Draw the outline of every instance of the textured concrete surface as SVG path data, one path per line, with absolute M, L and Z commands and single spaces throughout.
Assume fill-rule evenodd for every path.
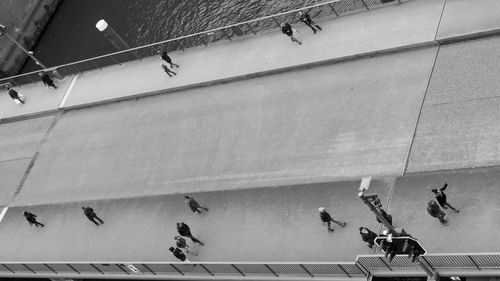
M 53 118 L 53 116 L 45 116 L 26 120 L 9 123 L 0 124 L 0 162 L 25 158 L 31 158 L 35 153 Z
M 498 110 L 500 101 L 498 91 L 500 84 L 498 78 L 500 71 L 498 67 L 500 54 L 498 47 L 500 40 L 499 36 L 485 39 L 441 47 L 439 53 L 425 100 L 411 152 L 407 171 L 409 172 L 485 166 L 500 165 L 500 145 L 498 141 L 500 134 L 500 111 Z
M 367 174 L 381 176 L 402 174 L 425 90 L 437 48 L 429 48 L 414 51 L 291 72 L 187 91 L 66 112 L 54 128 L 20 194 L 15 204 L 32 204 L 152 195 L 306 183 L 358 178 Z
M 31 159 L 32 158 L 25 158 L 27 159 L 13 160 L 0 162 L 0 173 L 1 177 L 0 186 L 0 206 L 8 205 L 22 178 Z
M 57 111 L 60 104 L 71 82 L 72 78 L 71 77 L 67 77 L 61 81 L 56 79 L 55 81 L 57 89 L 52 88 L 48 89 L 41 82 L 25 85 L 21 87 L 15 87 L 14 89 L 20 94 L 24 96 L 25 104 L 20 105 L 15 103 L 9 96 L 7 91 L 0 91 L 0 119 L 10 118 L 20 116 L 32 115 L 38 113 Z
M 209 208 L 209 212 L 201 215 L 192 213 L 186 205 L 182 195 L 160 196 L 119 200 L 11 208 L 0 225 L 0 260 L 6 261 L 176 261 L 167 249 L 174 244 L 172 239 L 176 234 L 175 222 L 183 221 L 190 225 L 193 235 L 204 242 L 205 246 L 194 245 L 200 254 L 190 259 L 194 261 L 218 261 L 222 262 L 239 261 L 309 261 L 313 262 L 354 261 L 356 255 L 373 253 L 360 238 L 358 228 L 363 225 L 378 233 L 379 226 L 374 216 L 357 196 L 360 181 L 354 181 L 285 187 L 202 193 L 194 194 L 195 198 L 203 205 Z M 349 224 L 344 228 L 334 224 L 334 233 L 328 233 L 319 218 L 318 209 L 321 205 L 328 209 L 333 217 Z M 395 179 L 372 180 L 369 192 L 377 192 L 385 206 Z M 92 206 L 105 223 L 98 227 L 84 217 L 81 208 L 83 204 Z M 32 211 L 46 227 L 36 228 L 28 225 L 21 214 L 24 210 Z
M 494 0 L 477 0 L 473 1 L 465 0 L 447 0 L 443 15 L 436 38 L 439 40 L 446 39 L 452 37 L 462 36 L 482 32 L 492 31 L 500 29 L 500 19 L 498 16 L 500 12 L 500 1 Z
M 500 241 L 498 237 L 498 225 L 500 225 L 500 196 L 498 192 L 498 183 L 500 179 L 500 169 L 496 168 L 476 169 L 409 175 L 397 179 L 390 203 L 389 213 L 393 214 L 395 224 L 404 228 L 412 235 L 419 239 L 429 253 L 455 253 L 500 252 Z M 441 187 L 447 181 L 449 185 L 445 192 L 448 197 L 448 202 L 460 210 L 460 214 L 449 210 L 445 210 L 449 223 L 448 227 L 441 225 L 438 220 L 427 214 L 426 205 L 428 201 L 434 199 L 431 189 Z
M 83 74 L 79 79 L 64 106 L 69 107 L 165 90 L 185 87 L 191 85 L 268 71 L 366 53 L 412 45 L 429 43 L 434 40 L 444 0 L 423 0 L 421 1 L 409 1 L 405 3 L 323 22 L 323 31 L 313 35 L 309 28 L 299 27 L 300 37 L 304 44 L 300 46 L 292 42 L 279 31 L 218 45 L 193 49 L 179 53 L 172 53 L 173 60 L 182 67 L 174 70 L 179 74 L 174 78 L 169 78 L 160 67 L 162 61 L 157 57 L 146 59 L 140 62 L 133 62 Z M 116 84 L 111 81 L 121 81 Z

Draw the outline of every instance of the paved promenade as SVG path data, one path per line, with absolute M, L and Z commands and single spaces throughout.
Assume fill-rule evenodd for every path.
M 178 76 L 171 79 L 162 72 L 157 57 L 85 73 L 58 82 L 58 91 L 48 90 L 39 84 L 23 86 L 19 91 L 27 97 L 27 104 L 18 107 L 2 92 L 0 103 L 0 119 L 35 117 L 0 125 L 0 206 L 7 206 L 16 197 L 0 224 L 0 259 L 7 261 L 164 261 L 173 259 L 167 250 L 175 233 L 174 223 L 181 220 L 191 225 L 194 234 L 207 243 L 193 261 L 352 261 L 356 255 L 374 253 L 359 240 L 358 227 L 362 225 L 376 231 L 380 229 L 373 216 L 356 196 L 360 178 L 370 174 L 376 178 L 370 190 L 379 193 L 395 223 L 420 239 L 430 253 L 500 251 L 495 235 L 500 210 L 496 185 L 499 173 L 497 168 L 428 172 L 432 170 L 500 165 L 498 139 L 497 83 L 484 83 L 484 77 L 495 77 L 496 37 L 466 43 L 438 46 L 434 39 L 454 38 L 495 29 L 491 13 L 464 31 L 448 24 L 453 10 L 465 11 L 466 1 L 455 1 L 415 0 L 398 5 L 323 22 L 324 31 L 315 34 L 300 26 L 302 46 L 295 44 L 278 32 L 173 54 L 174 61 L 181 65 Z M 450 226 L 444 227 L 425 213 L 426 202 L 432 198 L 430 188 L 441 185 L 448 180 L 450 201 L 462 210 L 460 214 L 450 214 Z M 349 222 L 346 228 L 335 227 L 335 233 L 327 233 L 319 221 L 317 209 L 320 205 L 331 210 L 334 217 Z M 211 209 L 208 214 L 199 216 L 191 213 L 183 203 L 183 193 L 192 193 Z M 96 227 L 84 217 L 80 208 L 82 204 L 93 206 L 106 222 L 102 227 Z M 27 209 L 37 214 L 47 228 L 32 228 L 24 220 L 21 213 Z M 443 90 L 452 81 L 461 80 L 463 86 L 452 91 Z M 454 54 L 473 54 L 458 63 Z M 492 1 L 484 1 L 483 9 L 498 7 Z M 460 120 L 471 120 L 467 127 Z M 44 111 L 45 116 L 32 116 Z
M 167 249 L 173 244 L 172 237 L 176 235 L 175 223 L 181 221 L 190 224 L 194 236 L 205 242 L 205 246 L 194 245 L 199 254 L 192 261 L 215 262 L 248 261 L 306 261 L 315 262 L 354 261 L 356 255 L 374 253 L 360 238 L 358 228 L 363 225 L 377 232 L 381 229 L 373 215 L 357 196 L 358 181 L 342 182 L 192 194 L 200 203 L 209 208 L 209 212 L 201 215 L 195 214 L 184 204 L 182 194 L 121 200 L 106 200 L 53 205 L 31 206 L 11 208 L 0 225 L 0 260 L 24 262 L 33 261 L 175 261 Z M 500 195 L 496 192 L 500 169 L 477 169 L 405 176 L 396 180 L 390 178 L 373 181 L 369 191 L 378 193 L 384 205 L 393 216 L 394 226 L 402 227 L 418 239 L 430 253 L 499 252 L 500 248 L 496 230 L 500 222 Z M 461 210 L 458 214 L 448 211 L 449 226 L 444 226 L 426 213 L 427 200 L 434 199 L 430 189 L 441 186 L 446 180 L 450 184 L 446 191 L 450 203 Z M 321 206 L 327 208 L 335 219 L 348 222 L 345 228 L 333 224 L 334 232 L 329 234 L 320 221 L 317 208 Z M 91 205 L 105 222 L 103 226 L 96 226 L 85 218 L 81 209 L 81 205 Z M 41 222 L 46 224 L 45 228 L 30 227 L 21 215 L 25 209 L 37 214 Z

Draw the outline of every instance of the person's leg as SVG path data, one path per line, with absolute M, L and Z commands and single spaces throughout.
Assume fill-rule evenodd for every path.
M 343 227 L 345 227 L 346 223 L 345 222 L 341 222 L 336 220 L 335 221 L 332 217 L 331 221 Z
M 193 236 L 191 235 L 189 236 L 188 236 L 193 242 L 194 243 L 198 243 L 203 246 L 205 244 Z
M 23 99 L 20 97 L 15 98 L 22 104 L 24 104 L 25 103 Z
M 174 65 L 177 69 L 179 66 L 179 65 L 174 63 L 171 64 Z
M 317 23 L 311 20 L 311 24 L 317 28 L 317 29 L 321 31 L 322 29 Z
M 44 227 L 44 224 L 41 223 L 37 221 L 35 221 L 35 225 L 38 227 L 39 226 Z
M 208 208 L 200 206 L 199 208 L 203 209 L 204 211 L 208 211 Z
M 293 42 L 297 42 L 300 46 L 302 43 L 293 35 L 290 36 L 290 37 Z
M 100 222 L 102 225 L 104 223 L 102 219 L 101 219 L 96 215 L 94 215 L 94 218 Z
M 187 253 L 191 253 L 192 255 L 197 256 L 198 254 L 196 251 L 192 250 L 192 248 L 187 245 L 186 246 L 185 248 Z
M 328 232 L 332 232 L 335 230 L 331 228 L 331 224 L 329 220 L 327 223 L 326 222 Z
M 449 204 L 447 201 L 444 205 L 448 207 L 454 211 L 454 212 L 458 213 L 459 211 L 459 210 L 455 208 L 450 204 Z
M 310 27 L 315 34 L 317 32 L 315 28 L 309 23 L 306 23 L 306 25 Z
M 439 216 L 438 214 L 438 218 L 442 224 L 446 224 L 447 222 L 448 221 L 444 218 L 445 214 L 443 211 L 440 211 Z
M 93 222 L 94 224 L 99 225 L 99 223 L 94 220 L 94 217 L 89 217 L 89 220 Z

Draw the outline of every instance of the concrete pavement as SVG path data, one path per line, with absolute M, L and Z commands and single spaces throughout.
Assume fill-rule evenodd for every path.
M 181 221 L 190 225 L 193 235 L 207 244 L 194 246 L 200 255 L 189 259 L 196 262 L 281 262 L 300 261 L 319 262 L 354 261 L 356 254 L 380 253 L 369 248 L 360 239 L 358 227 L 365 226 L 377 232 L 381 229 L 373 215 L 357 196 L 360 181 L 341 182 L 254 189 L 210 192 L 191 194 L 204 206 L 209 208 L 209 212 L 201 215 L 192 213 L 184 203 L 183 194 L 116 200 L 106 200 L 35 206 L 21 206 L 10 209 L 0 225 L 0 259 L 9 262 L 95 261 L 134 262 L 176 261 L 167 250 L 173 244 L 172 237 L 176 235 L 175 223 Z M 497 186 L 500 168 L 476 169 L 407 175 L 396 179 L 389 178 L 372 181 L 369 192 L 378 193 L 384 206 L 393 217 L 395 227 L 402 227 L 419 240 L 429 253 L 453 253 L 498 252 L 500 248 L 497 231 L 500 220 L 500 206 Z M 448 211 L 449 226 L 444 226 L 426 213 L 427 201 L 434 198 L 430 190 L 441 186 L 446 182 L 450 185 L 446 191 L 450 203 L 461 210 L 459 214 Z M 334 232 L 330 234 L 321 223 L 317 209 L 321 206 L 327 208 L 335 219 L 348 222 L 345 228 L 333 224 Z M 105 222 L 103 226 L 96 226 L 84 217 L 81 209 L 81 205 L 91 205 Z M 30 227 L 21 215 L 25 209 L 37 214 L 46 227 L 40 228 Z
M 412 51 L 301 70 L 164 95 L 65 112 L 54 127 L 15 204 L 39 204 L 169 194 L 181 192 L 195 192 L 356 179 L 367 174 L 381 176 L 397 176 L 403 173 L 414 130 L 437 48 L 427 48 Z
M 205 246 L 194 245 L 199 255 L 190 259 L 194 261 L 222 262 L 241 261 L 353 261 L 358 253 L 368 254 L 373 252 L 359 238 L 358 227 L 362 225 L 378 232 L 378 223 L 356 194 L 360 181 L 353 181 L 283 187 L 211 192 L 192 194 L 200 204 L 209 208 L 209 212 L 201 215 L 193 213 L 184 202 L 183 194 L 115 200 L 105 200 L 52 205 L 22 206 L 10 209 L 0 225 L 0 260 L 5 261 L 132 261 L 176 261 L 167 248 L 173 245 L 173 237 L 177 235 L 175 224 L 182 221 L 190 225 L 193 235 L 204 242 Z M 333 217 L 349 224 L 344 228 L 334 224 L 335 233 L 328 233 L 319 218 L 318 209 L 321 205 L 327 209 Z M 378 193 L 386 206 L 394 179 L 373 180 L 370 190 Z M 85 217 L 81 209 L 82 205 L 90 205 L 105 222 L 103 226 L 96 226 Z M 24 209 L 33 212 L 46 227 L 40 228 L 29 226 L 22 216 Z

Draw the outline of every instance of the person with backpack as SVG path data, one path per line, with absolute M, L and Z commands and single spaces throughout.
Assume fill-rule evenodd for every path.
M 300 45 L 303 43 L 295 37 L 295 34 L 298 32 L 293 28 L 292 28 L 290 24 L 286 22 L 282 22 L 280 26 L 282 33 L 290 37 L 291 41 L 294 42 L 298 43 Z
M 88 207 L 86 207 L 82 206 L 82 211 L 83 209 L 84 214 L 88 219 L 94 223 L 94 224 L 99 225 L 98 221 L 102 224 L 104 223 L 102 219 L 99 218 L 93 209 L 94 208 Z
M 199 255 L 198 254 L 196 251 L 192 250 L 193 249 L 189 246 L 188 246 L 186 241 L 183 237 L 179 236 L 175 236 L 174 239 L 174 240 L 176 243 L 176 247 L 182 250 L 183 249 L 188 253 L 192 254 L 195 256 Z
M 333 232 L 334 230 L 335 229 L 331 228 L 331 222 L 333 222 L 343 227 L 347 226 L 345 222 L 341 222 L 333 219 L 329 213 L 322 207 L 321 207 L 317 210 L 319 210 L 320 218 L 323 223 L 323 224 L 327 226 L 328 232 Z
M 198 243 L 203 246 L 205 244 L 199 240 L 192 235 L 190 229 L 188 225 L 183 222 L 180 223 L 177 223 L 177 230 L 180 235 L 183 236 L 190 238 L 193 242 L 194 243 Z
M 185 261 L 190 262 L 187 258 L 185 254 L 183 253 L 181 249 L 172 247 L 169 248 L 169 249 L 175 257 L 181 261 Z
M 19 104 L 24 104 L 25 102 L 23 98 L 19 95 L 17 91 L 14 90 L 9 87 L 7 88 L 9 96 L 15 101 L 13 102 L 15 102 Z
M 447 188 L 448 184 L 445 182 L 444 186 L 442 188 L 438 189 L 432 189 L 432 191 L 434 194 L 436 199 L 439 204 L 443 209 L 447 209 L 449 208 L 453 210 L 454 212 L 459 213 L 459 210 L 455 208 L 449 203 L 447 201 L 447 197 L 445 193 L 443 191 Z
M 44 227 L 45 225 L 37 221 L 36 217 L 38 217 L 34 214 L 26 211 L 24 211 L 23 215 L 29 223 L 31 225 L 35 225 L 37 227 Z

